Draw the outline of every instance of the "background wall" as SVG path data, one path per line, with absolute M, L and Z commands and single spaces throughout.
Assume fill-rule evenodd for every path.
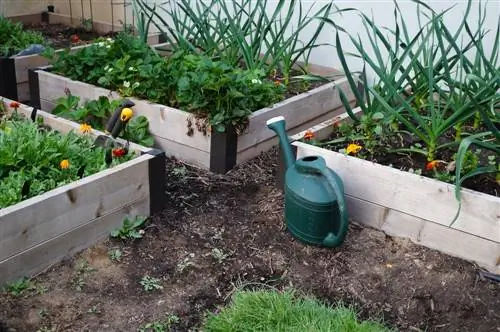
M 19 14 L 36 13 L 46 9 L 47 4 L 53 4 L 56 8 L 56 12 L 73 16 L 76 20 L 80 20 L 82 16 L 86 18 L 93 16 L 95 21 L 113 22 L 117 25 L 124 21 L 128 24 L 133 23 L 132 6 L 129 0 L 0 0 L 0 13 L 7 16 Z M 354 8 L 362 10 L 366 14 L 372 16 L 379 25 L 383 25 L 394 29 L 394 18 L 393 14 L 394 4 L 392 0 L 335 0 L 334 3 L 341 8 Z M 479 15 L 478 5 L 486 6 L 487 12 L 485 25 L 492 30 L 487 38 L 486 50 L 490 52 L 493 46 L 494 34 L 500 19 L 500 0 L 474 0 L 469 22 L 473 27 L 477 26 L 477 22 Z M 447 0 L 429 0 L 425 2 L 437 12 L 454 7 L 446 16 L 446 21 L 450 30 L 454 31 L 457 27 L 466 7 L 466 0 L 451 1 Z M 353 35 L 359 34 L 363 42 L 368 44 L 365 31 L 358 14 L 351 12 L 341 15 L 333 15 L 333 20 L 338 24 L 346 28 Z M 317 64 L 340 67 L 335 48 L 331 46 L 314 49 L 310 61 Z M 408 0 L 398 0 L 397 2 L 405 16 L 405 21 L 410 31 L 417 31 L 418 25 L 415 4 Z M 322 34 L 319 41 L 334 44 L 336 39 L 334 29 L 329 27 Z M 362 64 L 356 59 L 350 58 L 348 62 L 352 69 L 360 69 Z M 342 41 L 345 51 L 353 50 L 346 36 L 341 36 Z M 302 38 L 306 40 L 313 32 L 316 27 L 312 26 L 304 31 Z M 305 10 L 315 2 L 311 0 L 301 0 Z M 268 0 L 269 11 L 272 11 L 278 0 Z M 317 0 L 316 8 L 330 1 Z M 159 4 L 167 2 L 166 0 L 147 0 Z

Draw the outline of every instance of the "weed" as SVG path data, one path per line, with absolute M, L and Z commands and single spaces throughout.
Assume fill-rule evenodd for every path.
M 178 323 L 179 323 L 180 319 L 177 315 L 168 314 L 165 319 L 161 321 L 157 321 L 145 324 L 146 325 L 139 327 L 139 332 L 164 332 L 169 331 L 172 327 L 174 325 Z
M 224 253 L 223 250 L 222 250 L 218 248 L 214 248 L 213 250 L 212 248 L 211 254 L 214 259 L 216 259 L 219 264 L 223 263 L 224 260 L 232 255 L 232 253 Z
M 195 265 L 191 260 L 190 262 L 190 258 L 194 258 L 194 253 L 191 253 L 180 262 L 177 265 L 177 271 L 181 273 L 187 268 L 190 266 L 194 266 Z
M 120 262 L 122 258 L 123 254 L 123 252 L 119 249 L 115 249 L 108 251 L 108 254 L 111 260 L 116 262 Z
M 156 278 L 148 276 L 144 276 L 139 283 L 143 286 L 143 289 L 147 292 L 154 290 L 161 289 L 159 290 L 163 289 L 163 286 L 159 283 L 162 281 L 158 278 Z
M 86 283 L 84 279 L 88 273 L 95 271 L 95 269 L 91 268 L 88 263 L 88 262 L 84 260 L 80 260 L 77 264 L 77 268 L 76 271 L 77 275 L 76 276 L 73 280 L 73 287 L 78 291 L 82 291 Z
M 298 332 L 307 331 L 314 331 L 321 332 L 332 331 L 355 332 L 383 332 L 390 331 L 381 324 L 374 321 L 358 321 L 356 313 L 353 309 L 340 304 L 333 308 L 323 304 L 315 299 L 296 296 L 294 292 L 290 291 L 281 292 L 273 290 L 259 291 L 240 291 L 235 293 L 229 306 L 221 310 L 219 314 L 208 313 L 202 328 L 204 332 L 225 331 L 238 331 L 242 332 L 259 331 L 267 332 L 276 331 Z
M 29 291 L 35 294 L 42 294 L 46 292 L 46 287 L 39 285 L 37 285 L 27 278 L 22 278 L 18 280 L 7 284 L 4 288 L 5 291 L 14 296 L 17 297 L 24 295 Z
M 144 230 L 138 230 L 138 228 L 142 226 L 147 219 L 147 217 L 141 216 L 137 216 L 134 218 L 130 218 L 126 216 L 123 221 L 122 227 L 117 229 L 113 230 L 110 235 L 114 238 L 119 238 L 123 240 L 130 239 L 137 239 L 142 238 L 143 234 L 144 234 Z
M 87 312 L 90 314 L 100 314 L 101 312 L 97 305 L 95 305 L 90 308 L 89 308 Z

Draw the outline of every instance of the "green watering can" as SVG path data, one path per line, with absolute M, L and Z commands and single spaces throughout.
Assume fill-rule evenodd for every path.
M 330 247 L 336 247 L 343 243 L 348 227 L 348 216 L 345 202 L 343 182 L 337 174 L 326 166 L 324 158 L 317 156 L 309 156 L 295 160 L 285 129 L 285 120 L 283 115 L 269 119 L 266 124 L 268 128 L 276 132 L 280 140 L 280 144 L 284 154 L 286 170 L 285 177 L 285 220 L 288 230 L 297 238 L 303 242 Z

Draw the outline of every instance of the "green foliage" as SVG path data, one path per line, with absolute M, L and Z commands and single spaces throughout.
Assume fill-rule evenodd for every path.
M 161 284 L 161 280 L 158 278 L 156 278 L 148 276 L 144 276 L 139 283 L 143 286 L 143 289 L 147 292 L 154 290 L 159 290 L 163 289 L 163 286 Z
M 99 147 L 93 147 L 93 139 L 85 135 L 79 135 L 73 132 L 63 134 L 40 126 L 36 123 L 17 117 L 9 117 L 5 116 L 0 122 L 0 208 L 4 208 L 28 198 L 36 196 L 79 179 L 96 173 L 107 168 L 131 159 L 134 155 L 130 154 L 119 159 L 114 157 L 109 167 L 105 162 L 105 150 Z M 67 168 L 61 167 L 61 162 L 66 159 L 69 164 Z
M 51 113 L 69 119 L 78 123 L 83 123 L 88 124 L 94 129 L 103 130 L 109 118 L 120 105 L 122 100 L 110 100 L 105 96 L 101 96 L 96 100 L 85 101 L 80 107 L 80 97 L 69 94 L 65 97 L 57 98 L 55 107 Z M 134 116 L 128 123 L 126 128 L 120 135 L 121 138 L 128 140 L 141 145 L 150 147 L 154 145 L 154 140 L 149 131 L 149 122 L 147 118 L 142 116 Z
M 171 331 L 171 329 L 174 325 L 179 323 L 180 322 L 180 318 L 179 317 L 175 315 L 169 314 L 170 315 L 166 315 L 166 317 L 164 320 L 148 323 L 138 329 L 139 332 L 166 332 Z
M 269 290 L 271 291 L 239 291 L 235 293 L 229 306 L 223 309 L 217 314 L 209 313 L 203 325 L 203 332 L 224 332 L 228 331 L 251 332 L 259 331 L 266 332 L 301 332 L 305 331 L 326 332 L 332 331 L 355 332 L 375 332 L 390 331 L 381 324 L 370 321 L 358 321 L 356 313 L 350 308 L 339 305 L 334 308 L 327 306 L 312 298 L 305 298 L 299 297 L 291 291 L 281 292 Z
M 244 127 L 250 113 L 284 99 L 286 89 L 284 85 L 267 79 L 264 70 L 245 70 L 233 67 L 222 61 L 214 61 L 206 56 L 179 52 L 167 58 L 162 57 L 141 41 L 128 35 L 122 35 L 113 42 L 105 42 L 100 46 L 96 44 L 73 53 L 63 53 L 54 60 L 54 71 L 70 78 L 116 90 L 123 96 L 133 96 L 195 113 L 207 119 L 209 124 L 219 131 L 225 131 L 227 126 Z M 145 119 L 137 120 L 131 127 L 143 131 Z M 137 136 L 143 136 L 138 131 Z M 67 105 L 62 108 L 68 109 Z
M 4 290 L 13 296 L 18 297 L 25 294 L 27 291 L 31 290 L 36 289 L 35 285 L 34 284 L 30 279 L 26 278 L 22 278 L 20 279 L 7 284 L 4 288 Z
M 28 30 L 24 30 L 22 23 L 15 23 L 7 18 L 0 16 L 0 56 L 9 56 L 25 49 L 32 44 L 40 44 L 44 45 L 46 44 L 44 36 L 39 32 Z
M 111 237 L 115 238 L 119 238 L 123 240 L 130 239 L 137 239 L 142 238 L 143 231 L 138 229 L 144 224 L 148 217 L 138 216 L 133 218 L 126 216 L 123 221 L 122 227 L 111 231 Z
M 485 166 L 481 160 L 475 169 L 463 166 L 467 163 L 465 150 L 475 144 L 498 154 L 500 146 L 499 114 L 500 100 L 500 65 L 498 61 L 498 51 L 500 43 L 500 22 L 493 32 L 487 31 L 485 25 L 486 10 L 479 2 L 478 19 L 474 27 L 471 21 L 472 0 L 468 1 L 465 13 L 461 17 L 456 31 L 450 31 L 444 20 L 450 9 L 437 13 L 422 1 L 412 0 L 416 5 L 419 30 L 411 35 L 398 5 L 394 0 L 394 29 L 382 28 L 369 16 L 359 12 L 365 29 L 367 42 L 355 35 L 351 35 L 338 26 L 336 40 L 337 54 L 363 115 L 369 117 L 375 114 L 382 114 L 383 118 L 378 121 L 376 145 L 372 151 L 422 155 L 430 162 L 456 154 L 456 176 L 451 176 L 446 172 L 433 172 L 429 175 L 449 180 L 453 177 L 458 193 L 464 179 L 477 175 L 495 172 L 495 166 Z M 360 79 L 356 77 L 347 64 L 343 43 L 340 37 L 342 33 L 346 34 L 355 51 L 352 55 L 362 60 L 364 64 Z M 344 91 L 340 91 L 340 96 L 353 122 L 353 130 L 367 141 L 373 132 L 370 126 L 362 127 L 360 115 L 353 114 Z M 494 41 L 491 54 L 486 54 L 484 45 L 485 36 L 494 32 Z M 366 68 L 375 73 L 374 85 L 367 81 Z M 359 83 L 363 84 L 362 89 L 357 88 Z M 460 176 L 465 170 L 466 176 Z M 407 141 L 412 141 L 409 147 Z

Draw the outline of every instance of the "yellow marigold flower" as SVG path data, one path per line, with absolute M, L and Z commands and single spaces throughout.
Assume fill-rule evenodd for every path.
M 60 167 L 61 169 L 65 169 L 69 168 L 70 162 L 69 164 L 69 160 L 65 159 L 60 162 Z
M 363 148 L 360 145 L 351 143 L 347 146 L 346 151 L 347 154 L 355 154 L 361 150 Z
M 85 123 L 84 123 L 80 125 L 80 131 L 83 133 L 87 133 L 91 132 L 92 128 L 91 126 Z

